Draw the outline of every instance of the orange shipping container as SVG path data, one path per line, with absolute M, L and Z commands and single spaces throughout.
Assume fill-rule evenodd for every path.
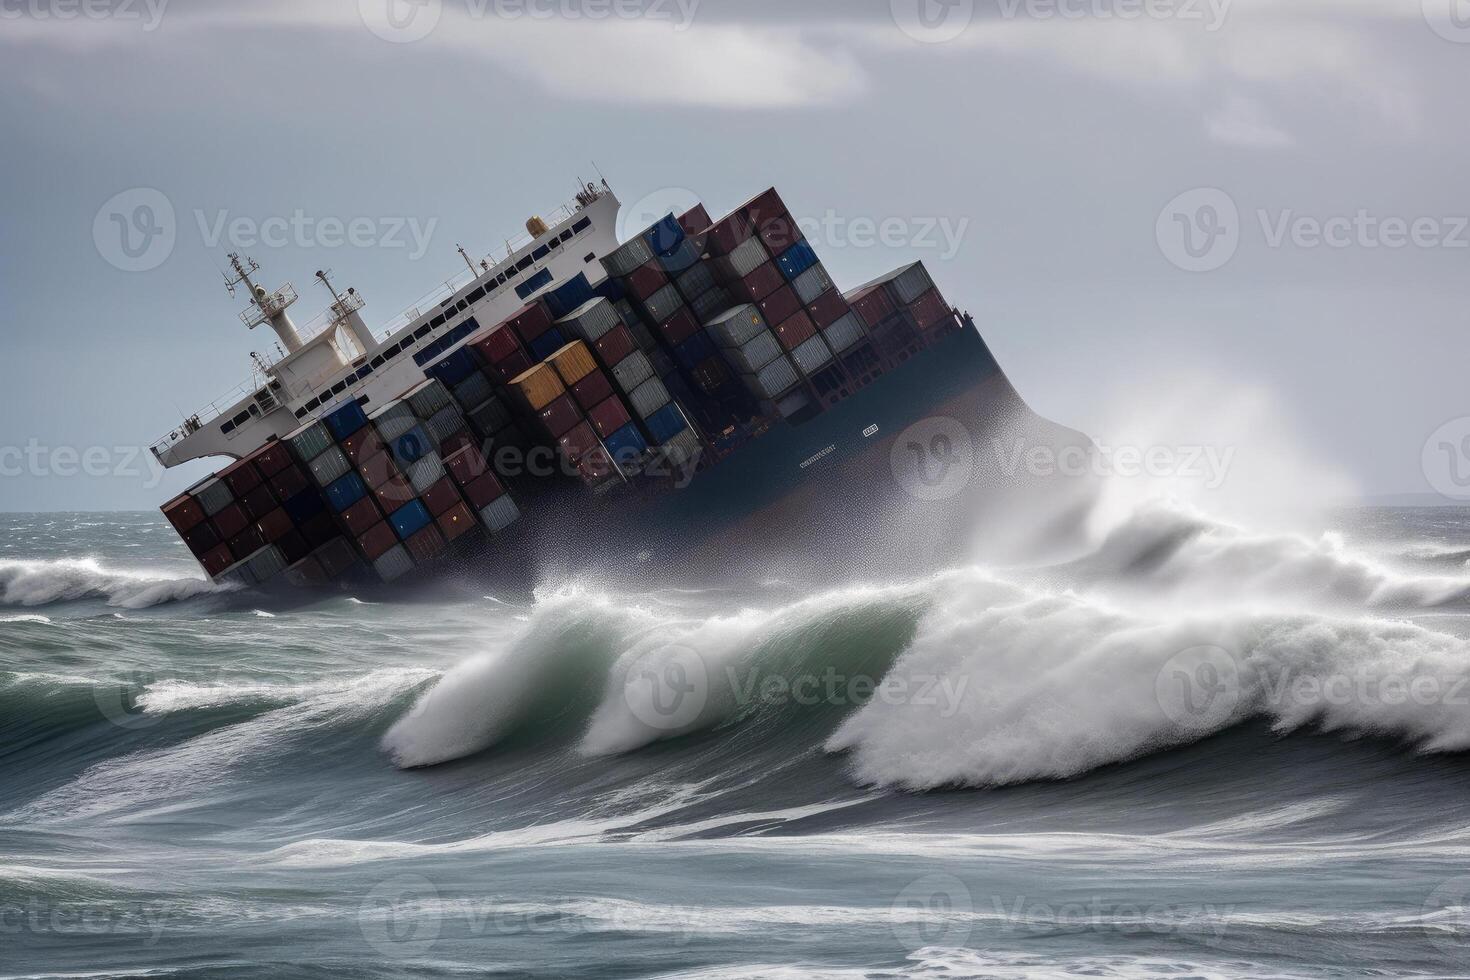
M 570 387 L 598 369 L 597 364 L 585 343 L 579 340 L 562 348 L 549 359 L 563 383 Z
M 513 379 L 509 384 L 518 391 L 532 410 L 538 412 L 566 392 L 565 387 L 556 371 L 549 364 L 541 364 L 533 367 Z

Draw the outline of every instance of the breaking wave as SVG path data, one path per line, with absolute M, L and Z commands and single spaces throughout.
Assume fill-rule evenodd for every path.
M 208 594 L 229 591 L 231 587 L 214 584 L 201 577 L 169 577 L 154 573 L 108 568 L 95 558 L 28 560 L 0 560 L 0 605 L 35 607 L 56 603 L 89 599 L 104 599 L 111 607 L 139 609 Z

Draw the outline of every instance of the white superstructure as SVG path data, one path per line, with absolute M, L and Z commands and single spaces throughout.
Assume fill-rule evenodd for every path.
M 463 335 L 447 346 L 441 342 L 473 320 L 482 328 L 504 321 L 542 291 L 584 272 L 593 283 L 605 276 L 598 259 L 618 248 L 616 221 L 620 203 L 605 183 L 585 186 L 574 201 L 548 219 L 534 218 L 526 223 L 531 234 L 508 244 L 504 255 L 475 263 L 460 249 L 470 268 L 385 327 L 380 340 L 360 317 L 365 302 L 354 289 L 339 294 L 323 271 L 316 275 L 334 297 L 330 306 L 306 326 L 298 329 L 288 313 L 299 297 L 290 283 L 272 293 L 253 282 L 258 266 L 248 258 L 230 255 L 236 278 L 226 280 L 233 294 L 236 285 L 248 289 L 252 305 L 240 315 L 248 328 L 269 324 L 279 341 L 280 355 L 272 358 L 253 353 L 255 368 L 251 380 L 226 399 L 188 418 L 151 450 L 167 468 L 212 455 L 241 458 L 273 438 L 283 437 L 326 408 L 355 397 L 369 408 L 389 401 L 424 379 L 424 365 L 438 360 L 464 341 Z M 425 359 L 428 347 L 444 346 Z

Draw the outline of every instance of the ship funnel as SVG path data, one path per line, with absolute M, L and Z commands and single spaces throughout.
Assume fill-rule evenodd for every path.
M 527 232 L 534 238 L 538 238 L 545 235 L 549 230 L 545 221 L 539 216 L 534 216 L 527 220 L 526 225 Z

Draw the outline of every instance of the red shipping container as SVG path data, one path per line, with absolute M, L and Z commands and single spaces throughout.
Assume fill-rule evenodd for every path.
M 386 452 L 379 452 L 359 462 L 358 469 L 369 489 L 376 490 L 396 479 L 402 479 L 402 474 L 390 455 Z
M 551 438 L 558 439 L 583 420 L 582 412 L 570 396 L 564 394 L 555 399 L 537 414 L 541 426 Z
M 461 496 L 456 486 L 448 476 L 434 484 L 422 494 L 422 499 L 432 516 L 436 518 L 443 514 L 461 501 Z
M 358 547 L 369 561 L 375 561 L 394 547 L 397 543 L 397 536 L 391 525 L 384 521 L 379 523 L 357 538 Z
M 572 387 L 572 394 L 576 402 L 583 410 L 587 410 L 603 401 L 613 393 L 611 381 L 606 374 L 599 370 L 585 377 Z
M 732 296 L 743 302 L 757 303 L 781 288 L 786 282 L 775 262 L 767 262 L 741 280 L 730 283 L 727 287 Z
M 396 476 L 377 487 L 373 488 L 373 498 L 384 513 L 391 513 L 415 498 L 416 494 L 408 480 L 401 476 Z
M 775 331 L 783 347 L 789 352 L 816 334 L 817 328 L 809 315 L 805 311 L 799 312 L 787 319 L 778 326 Z
M 203 522 L 181 535 L 185 544 L 196 557 L 201 557 L 222 543 L 222 539 L 211 523 Z
M 234 564 L 235 559 L 227 544 L 220 544 L 199 558 L 202 566 L 208 575 L 212 578 L 217 576 Z
M 248 516 L 242 507 L 237 503 L 232 503 L 214 515 L 213 523 L 221 538 L 225 540 L 229 540 L 242 532 L 250 523 Z
M 948 317 L 952 317 L 952 312 L 937 290 L 933 289 L 924 294 L 907 307 L 921 330 L 928 330 L 938 325 Z
M 473 512 L 462 502 L 456 502 L 453 506 L 437 516 L 436 523 L 439 529 L 448 542 L 452 542 L 475 528 L 476 524 Z
M 594 450 L 602 447 L 591 424 L 583 422 L 568 430 L 558 441 L 560 446 L 566 457 L 574 463 L 577 463 Z
M 259 520 L 277 508 L 277 500 L 269 486 L 263 484 L 248 492 L 240 502 L 248 517 L 253 520 Z
M 478 332 L 469 339 L 467 345 L 473 347 L 488 364 L 497 364 L 522 351 L 522 346 L 514 331 L 500 325 L 487 330 Z
M 881 285 L 873 287 L 854 297 L 850 302 L 850 306 L 869 329 L 875 328 L 888 316 L 896 311 L 887 291 Z
M 206 516 L 201 505 L 191 496 L 184 494 L 165 505 L 160 509 L 173 528 L 181 534 L 193 529 L 204 521 Z
M 799 297 L 791 286 L 783 286 L 762 300 L 758 305 L 768 324 L 781 324 L 802 311 L 803 307 Z
M 329 580 L 335 580 L 351 568 L 357 563 L 357 556 L 347 539 L 336 537 L 316 547 L 313 556 L 321 565 Z
M 678 311 L 659 327 L 661 334 L 666 342 L 674 346 L 682 343 L 696 333 L 699 329 L 699 324 L 689 307 L 680 307 Z
M 757 226 L 777 216 L 789 214 L 789 210 L 775 188 L 770 188 L 750 200 L 738 210 L 747 216 L 753 225 Z
M 380 453 L 386 448 L 381 438 L 372 426 L 366 426 L 345 439 L 342 444 L 343 451 L 349 460 L 355 465 Z
M 441 444 L 440 449 L 441 459 L 450 456 L 466 447 L 477 445 L 475 437 L 467 431 L 462 430 L 452 435 Z
M 533 363 L 528 354 L 523 351 L 517 351 L 488 369 L 486 373 L 494 381 L 504 384 L 519 376 L 532 367 Z
M 489 466 L 483 455 L 477 447 L 470 446 L 459 450 L 452 455 L 444 459 L 444 463 L 456 483 L 461 487 L 466 487 L 489 472 Z
M 444 552 L 446 545 L 444 538 L 435 526 L 428 526 L 415 534 L 406 541 L 406 548 L 417 563 L 424 563 L 432 560 Z
M 338 537 L 339 533 L 337 526 L 330 513 L 324 511 L 314 516 L 298 528 L 312 548 L 319 548 Z
M 370 496 L 362 499 L 341 513 L 340 518 L 346 528 L 355 536 L 364 533 L 379 521 L 384 519 L 374 497 Z
M 614 396 L 607 399 L 589 412 L 589 419 L 600 437 L 606 438 L 632 421 L 630 414 L 620 398 Z
M 601 483 L 617 472 L 616 465 L 604 446 L 599 444 L 577 461 L 576 465 L 579 477 L 586 483 L 590 485 L 596 485 Z
M 747 217 L 743 212 L 737 211 L 711 226 L 707 247 L 711 256 L 719 256 L 728 254 L 753 235 L 753 230 Z
M 508 319 L 505 325 L 509 327 L 522 342 L 528 344 L 548 331 L 553 326 L 553 319 L 545 302 L 538 299 L 519 310 Z
M 296 465 L 293 464 L 273 475 L 270 479 L 271 490 L 277 499 L 283 502 L 291 499 L 308 488 L 310 484 L 306 476 Z
M 504 488 L 494 473 L 488 472 L 464 486 L 464 495 L 472 507 L 479 510 L 503 496 L 505 492 Z
M 818 329 L 825 329 L 847 314 L 851 309 L 838 291 L 834 289 L 825 293 L 806 307 Z
M 256 526 L 267 543 L 271 544 L 275 543 L 294 529 L 294 524 L 283 508 L 277 508 L 258 521 Z
M 709 228 L 713 222 L 705 206 L 701 203 L 696 205 L 678 218 L 678 222 L 687 235 L 695 236 Z
M 623 279 L 627 291 L 640 301 L 646 300 L 668 284 L 668 276 L 657 263 L 648 263 L 636 269 Z
M 218 474 L 219 478 L 227 484 L 237 499 L 242 497 L 262 482 L 261 474 L 248 459 L 242 459 L 230 465 Z
M 601 363 L 610 368 L 620 363 L 637 349 L 637 344 L 629 328 L 625 324 L 621 324 L 605 334 L 594 343 Z
M 294 565 L 307 557 L 312 550 L 301 533 L 293 528 L 275 542 L 287 564 Z
M 267 543 L 259 529 L 255 526 L 251 526 L 229 540 L 229 549 L 237 561 L 244 560 L 263 548 Z
M 292 458 L 286 446 L 278 441 L 274 441 L 269 443 L 250 457 L 252 461 L 263 477 L 268 480 L 292 464 Z

